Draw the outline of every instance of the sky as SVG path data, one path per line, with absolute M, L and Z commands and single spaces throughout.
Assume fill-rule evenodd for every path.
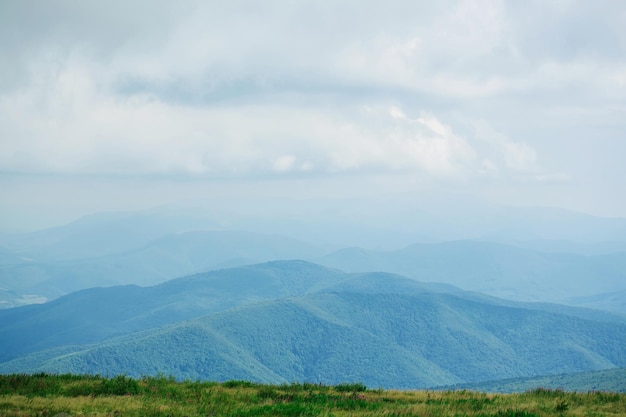
M 95 211 L 143 209 L 182 202 L 210 206 L 245 204 L 251 210 L 291 201 L 368 201 L 360 210 L 368 210 L 385 202 L 480 201 L 504 205 L 560 207 L 599 216 L 626 217 L 626 5 L 623 1 L 415 1 L 168 1 L 152 0 L 88 2 L 78 0 L 16 1 L 0 2 L 0 230 L 25 230 L 58 224 Z

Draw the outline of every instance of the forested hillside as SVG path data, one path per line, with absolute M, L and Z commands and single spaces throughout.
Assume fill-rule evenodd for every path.
M 427 285 L 392 274 L 348 274 L 300 261 L 291 261 L 236 268 L 174 280 L 156 287 L 118 287 L 85 291 L 64 297 L 52 303 L 1 311 L 0 319 L 16 324 L 2 328 L 3 372 L 60 372 L 143 375 L 153 375 L 160 372 L 180 378 L 219 380 L 238 379 L 277 383 L 302 380 L 329 383 L 360 381 L 374 387 L 419 388 L 461 383 L 602 369 L 626 366 L 626 323 L 618 317 L 548 305 L 520 304 L 466 293 L 452 287 Z

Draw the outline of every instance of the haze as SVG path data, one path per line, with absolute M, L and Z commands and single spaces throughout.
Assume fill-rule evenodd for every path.
M 552 1 L 546 2 L 444 1 L 249 2 L 81 1 L 4 1 L 0 8 L 0 229 L 7 231 L 30 230 L 61 224 L 90 213 L 179 206 L 198 207 L 246 216 L 265 212 L 265 220 L 305 222 L 311 214 L 331 223 L 357 217 L 370 226 L 381 227 L 381 218 L 401 229 L 419 207 L 438 213 L 447 206 L 451 217 L 472 217 L 484 208 L 504 205 L 557 207 L 602 216 L 626 217 L 626 140 L 626 8 L 621 1 Z

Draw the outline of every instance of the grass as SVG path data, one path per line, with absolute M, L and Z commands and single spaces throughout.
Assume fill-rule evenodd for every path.
M 188 416 L 384 416 L 459 417 L 593 417 L 626 416 L 626 395 L 606 392 L 572 393 L 555 390 L 537 389 L 519 394 L 491 394 L 467 391 L 416 391 L 372 390 L 359 383 L 342 384 L 335 386 L 305 383 L 266 385 L 246 381 L 210 382 L 177 381 L 166 377 L 148 377 L 137 380 L 123 376 L 114 377 L 36 374 L 32 375 L 0 375 L 0 416 L 164 416 L 179 417 Z

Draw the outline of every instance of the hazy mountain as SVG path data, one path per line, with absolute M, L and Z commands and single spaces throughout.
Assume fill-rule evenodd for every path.
M 484 218 L 483 222 L 492 226 L 484 228 L 487 230 L 482 237 L 491 240 L 544 240 L 576 242 L 586 244 L 603 244 L 607 242 L 626 242 L 626 218 L 614 218 L 600 217 L 558 208 L 536 207 L 490 206 L 484 212 L 484 217 L 491 216 L 493 218 Z M 455 208 L 457 210 L 465 210 L 463 206 Z
M 0 366 L 2 372 L 35 371 L 119 373 L 134 375 L 164 373 L 186 378 L 229 379 L 238 378 L 272 382 L 307 381 L 322 382 L 361 381 L 370 386 L 419 387 L 626 366 L 626 321 L 600 321 L 594 313 L 574 315 L 551 311 L 549 306 L 518 304 L 486 297 L 443 286 L 422 285 L 416 281 L 391 274 L 346 274 L 304 262 L 277 262 L 192 276 L 150 288 L 120 287 L 82 291 L 46 304 L 0 311 L 0 322 L 14 324 L 2 327 L 0 341 L 5 363 Z
M 524 378 L 517 378 L 479 383 L 471 384 L 460 384 L 441 388 L 444 389 L 466 389 L 484 392 L 500 392 L 505 393 L 522 392 L 534 389 L 549 389 L 556 390 L 558 389 L 571 392 L 587 392 L 594 391 L 617 392 L 626 393 L 626 368 L 615 368 L 605 370 L 584 372 L 569 374 L 564 374 L 543 376 Z
M 196 231 L 165 235 L 138 249 L 96 258 L 43 262 L 4 251 L 5 264 L 0 266 L 0 305 L 5 308 L 55 298 L 84 288 L 119 285 L 152 285 L 177 277 L 208 270 L 256 263 L 277 259 L 313 259 L 318 263 L 350 272 L 386 271 L 408 276 L 423 282 L 448 283 L 465 289 L 514 300 L 560 302 L 626 313 L 625 303 L 600 295 L 585 302 L 585 298 L 597 294 L 611 294 L 626 290 L 626 252 L 619 252 L 592 256 L 568 253 L 547 253 L 506 244 L 475 241 L 461 241 L 412 245 L 396 251 L 376 251 L 357 248 L 347 248 L 319 257 L 324 251 L 319 247 L 286 237 L 234 231 Z
M 23 234 L 0 234 L 0 307 L 9 307 L 48 300 L 85 288 L 128 284 L 150 285 L 196 272 L 279 259 L 307 259 L 350 271 L 385 271 L 399 273 L 424 281 L 440 281 L 502 297 L 520 300 L 562 301 L 569 298 L 625 290 L 626 252 L 614 252 L 626 246 L 626 220 L 599 218 L 557 209 L 500 207 L 472 202 L 439 202 L 418 206 L 392 204 L 378 208 L 365 215 L 332 201 L 315 203 L 284 201 L 286 207 L 258 207 L 252 212 L 244 207 L 225 211 L 166 208 L 130 213 L 106 213 L 89 216 L 63 226 Z M 319 242 L 336 244 L 357 242 L 365 247 L 398 247 L 400 242 L 421 241 L 432 242 L 412 245 L 398 250 L 346 249 L 322 258 L 327 252 Z M 471 241 L 441 242 L 440 239 L 489 239 L 512 244 Z M 300 240 L 278 236 L 275 232 L 319 243 L 313 245 Z
M 328 245 L 336 248 L 358 246 L 370 249 L 396 249 L 417 242 L 431 242 L 457 240 L 483 240 L 517 244 L 542 251 L 593 254 L 626 250 L 626 218 L 603 218 L 556 208 L 536 207 L 506 207 L 464 198 L 419 200 L 390 196 L 386 204 L 376 204 L 366 198 L 331 200 L 300 200 L 278 199 L 267 206 L 244 200 L 235 205 L 209 209 L 165 207 L 140 212 L 108 213 L 94 214 L 65 225 L 30 233 L 14 234 L 0 233 L 0 248 L 31 253 L 38 260 L 76 259 L 117 253 L 141 247 L 162 236 L 173 233 L 202 230 L 244 230 L 265 234 L 281 234 L 323 246 Z
M 84 217 L 68 224 L 28 233 L 0 233 L 0 247 L 37 261 L 53 261 L 72 260 L 106 256 L 111 254 L 120 253 L 139 248 L 164 235 L 186 231 L 216 229 L 218 223 L 207 215 L 184 216 L 156 211 L 147 212 L 124 212 L 100 213 Z
M 392 251 L 370 251 L 359 248 L 343 249 L 317 259 L 318 263 L 350 272 L 383 271 L 401 274 L 423 281 L 447 283 L 463 288 L 509 299 L 557 302 L 572 297 L 626 289 L 626 253 L 591 256 L 557 253 L 548 253 L 502 244 L 472 241 L 456 241 L 431 244 L 415 244 L 400 250 Z
M 590 296 L 575 297 L 565 300 L 570 304 L 588 308 L 595 308 L 618 312 L 626 312 L 626 290 L 597 294 Z
M 136 286 L 118 286 L 106 288 L 94 288 L 76 292 L 45 304 L 0 310 L 0 362 L 24 353 L 54 347 L 99 342 L 107 338 L 183 320 L 253 302 L 299 295 L 334 284 L 348 277 L 345 273 L 301 261 L 270 263 L 208 272 L 168 281 L 160 285 L 144 288 Z
M 539 240 L 521 241 L 509 240 L 502 243 L 542 252 L 551 253 L 564 253 L 584 255 L 605 255 L 626 252 L 626 241 L 612 241 L 588 243 L 560 240 Z
M 94 258 L 59 261 L 39 261 L 32 259 L 20 259 L 14 256 L 15 262 L 0 265 L 0 276 L 3 289 L 1 293 L 6 308 L 37 300 L 24 299 L 22 294 L 35 294 L 46 299 L 53 299 L 68 293 L 92 287 L 133 284 L 138 285 L 152 285 L 185 275 L 215 269 L 256 263 L 278 259 L 298 259 L 318 256 L 323 253 L 321 249 L 297 240 L 279 236 L 233 231 L 195 231 L 167 235 L 159 238 L 138 249 Z
M 565 242 L 569 245 L 603 245 L 607 242 L 624 246 L 626 239 L 626 218 L 604 218 L 562 209 L 545 207 L 513 207 L 496 205 L 465 196 L 448 197 L 431 195 L 426 198 L 402 195 L 388 195 L 383 204 L 375 199 L 363 198 L 349 198 L 322 200 L 293 200 L 283 199 L 261 207 L 251 204 L 246 208 L 237 207 L 239 211 L 245 210 L 247 215 L 232 215 L 229 219 L 231 225 L 240 229 L 266 233 L 279 233 L 319 244 L 331 244 L 345 247 L 356 246 L 372 249 L 395 249 L 417 242 L 429 242 L 459 240 L 486 240 L 506 243 L 540 241 Z

